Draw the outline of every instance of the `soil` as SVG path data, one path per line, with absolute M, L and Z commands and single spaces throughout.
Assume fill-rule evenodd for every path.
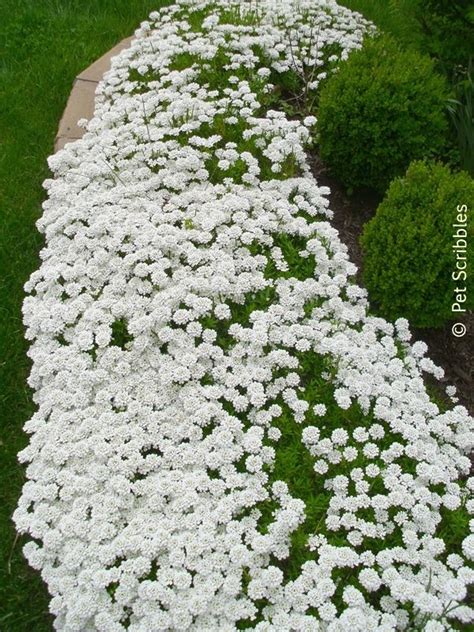
M 444 386 L 451 385 L 456 386 L 459 403 L 465 406 L 472 415 L 474 415 L 474 314 L 470 313 L 458 318 L 455 322 L 461 322 L 466 326 L 467 332 L 463 337 L 457 338 L 452 333 L 452 322 L 439 329 L 421 329 L 411 328 L 414 340 L 423 340 L 428 345 L 428 355 L 436 364 L 444 369 L 445 377 L 441 381 Z M 334 214 L 332 225 L 337 228 L 341 239 L 348 248 L 350 259 L 358 267 L 357 282 L 363 286 L 363 259 L 359 240 L 364 224 L 373 217 L 381 198 L 372 192 L 359 192 L 353 196 L 349 196 L 341 185 L 329 172 L 322 163 L 318 155 L 314 152 L 309 158 L 312 171 L 319 184 L 330 188 L 330 207 Z

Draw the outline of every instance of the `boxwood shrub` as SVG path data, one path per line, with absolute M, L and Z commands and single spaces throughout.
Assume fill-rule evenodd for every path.
M 403 175 L 411 161 L 439 155 L 445 145 L 448 127 L 446 108 L 449 92 L 446 80 L 435 72 L 430 58 L 412 50 L 402 51 L 390 36 L 368 38 L 362 48 L 351 53 L 346 61 L 342 62 L 338 72 L 327 81 L 321 91 L 318 120 L 320 152 L 324 162 L 348 189 L 368 188 L 384 193 L 393 177 Z
M 417 161 L 410 165 L 405 177 L 394 180 L 373 219 L 366 224 L 361 240 L 364 257 L 364 280 L 372 300 L 379 308 L 381 315 L 391 319 L 406 316 L 415 327 L 433 327 L 440 326 L 453 317 L 452 305 L 456 298 L 456 288 L 463 290 L 462 297 L 467 301 L 458 303 L 465 309 L 472 309 L 474 302 L 473 272 L 466 268 L 465 275 L 461 269 L 473 262 L 474 242 L 472 215 L 474 211 L 474 181 L 466 172 L 452 173 L 449 168 L 440 164 Z M 468 224 L 467 228 L 462 228 L 463 219 Z

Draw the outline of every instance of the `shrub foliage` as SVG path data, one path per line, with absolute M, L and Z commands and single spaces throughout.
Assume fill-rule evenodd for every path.
M 459 242 L 460 249 L 452 250 L 458 239 L 453 236 L 457 230 L 460 239 L 465 238 L 462 227 L 455 227 L 458 208 L 465 204 L 470 210 L 474 202 L 474 180 L 465 172 L 453 174 L 447 167 L 434 163 L 414 162 L 410 166 L 404 178 L 396 179 L 391 185 L 374 218 L 366 225 L 361 241 L 364 253 L 364 279 L 373 301 L 377 303 L 383 315 L 390 318 L 405 317 L 416 327 L 435 327 L 441 325 L 452 317 L 452 304 L 455 299 L 456 287 L 463 288 L 473 283 L 460 274 L 456 264 L 456 253 L 472 262 L 473 226 L 472 221 L 466 230 L 469 253 L 462 252 L 463 242 Z M 463 306 L 467 309 L 473 307 L 474 288 L 470 287 L 465 294 L 467 299 Z M 460 267 L 464 266 L 463 259 L 459 259 Z
M 423 36 L 423 45 L 425 50 L 436 59 L 442 68 L 449 73 L 453 67 L 458 65 L 467 66 L 468 56 L 474 54 L 474 6 L 471 0 L 418 0 L 412 3 L 412 11 L 420 25 Z M 408 5 L 407 0 L 395 0 L 395 4 Z
M 445 109 L 448 92 L 446 81 L 433 71 L 433 63 L 429 58 L 414 51 L 401 51 L 392 38 L 385 36 L 367 40 L 361 50 L 352 52 L 348 59 L 340 65 L 339 72 L 330 78 L 322 89 L 319 113 L 319 144 L 322 158 L 338 178 L 350 189 L 367 187 L 383 193 L 392 179 L 403 174 L 411 161 L 435 155 L 441 151 L 445 143 L 447 124 Z

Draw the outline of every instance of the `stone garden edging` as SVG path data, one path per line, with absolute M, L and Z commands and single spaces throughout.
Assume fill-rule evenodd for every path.
M 54 151 L 56 152 L 61 149 L 68 143 L 73 142 L 82 137 L 85 131 L 83 128 L 78 127 L 77 122 L 81 119 L 91 119 L 94 113 L 95 97 L 96 88 L 105 73 L 110 69 L 111 59 L 121 51 L 129 46 L 134 36 L 130 36 L 122 40 L 88 67 L 76 76 L 66 107 L 62 116 L 54 143 Z

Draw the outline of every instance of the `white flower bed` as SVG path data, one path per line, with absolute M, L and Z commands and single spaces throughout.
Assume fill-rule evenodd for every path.
M 352 282 L 355 269 L 330 222 L 327 193 L 310 174 L 305 154 L 315 119 L 289 120 L 271 100 L 273 79 L 295 69 L 319 68 L 311 77 L 312 90 L 351 49 L 359 47 L 369 24 L 331 0 L 245 3 L 180 1 L 175 7 L 152 14 L 137 32 L 132 46 L 117 57 L 100 88 L 96 112 L 83 138 L 49 159 L 55 178 L 46 182 L 49 197 L 38 225 L 47 238 L 40 269 L 28 281 L 24 315 L 33 366 L 30 381 L 39 410 L 26 425 L 32 441 L 20 454 L 29 475 L 14 518 L 19 531 L 32 535 L 24 553 L 48 584 L 56 629 L 68 631 L 236 630 L 315 631 L 422 629 L 435 632 L 474 620 L 473 610 L 465 604 L 466 586 L 473 581 L 474 537 L 464 529 L 474 508 L 467 452 L 473 447 L 473 421 L 460 405 L 442 413 L 426 392 L 421 373 L 443 374 L 425 356 L 424 343 L 409 344 L 408 322 L 400 320 L 394 326 L 367 313 L 366 293 Z M 278 480 L 290 445 L 303 465 L 287 480 Z M 465 537 L 453 544 L 447 514 L 461 515 Z M 315 498 L 300 499 L 292 490 L 306 485 Z

